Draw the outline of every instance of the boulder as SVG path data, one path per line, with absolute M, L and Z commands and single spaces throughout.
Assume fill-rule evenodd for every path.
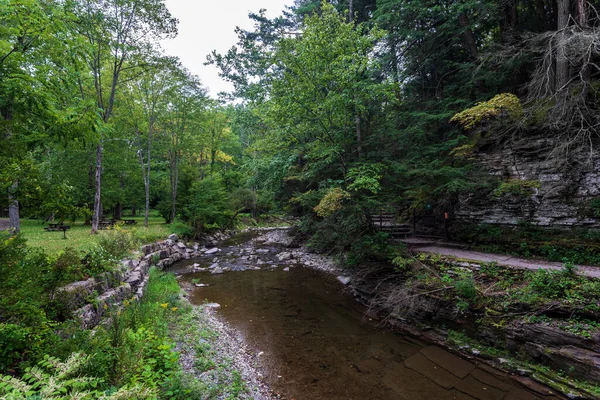
M 215 254 L 219 252 L 221 250 L 218 248 L 214 247 L 208 250 L 206 250 L 204 254 L 209 255 Z

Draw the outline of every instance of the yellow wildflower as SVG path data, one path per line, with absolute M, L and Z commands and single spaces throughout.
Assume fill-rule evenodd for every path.
M 168 307 L 168 303 L 161 303 L 160 305 L 161 307 L 166 309 Z
M 175 311 L 179 308 L 175 307 L 172 307 L 171 310 L 173 311 Z

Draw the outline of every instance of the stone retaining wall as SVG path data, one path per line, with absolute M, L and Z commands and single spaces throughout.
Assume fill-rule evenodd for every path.
M 152 265 L 162 270 L 181 260 L 199 256 L 207 249 L 198 242 L 192 243 L 189 247 L 174 234 L 165 240 L 143 246 L 141 250 L 141 257 L 137 259 L 130 259 L 122 260 L 120 268 L 115 271 L 108 272 L 87 280 L 72 283 L 60 289 L 61 296 L 68 309 L 72 311 L 75 320 L 79 321 L 81 327 L 85 329 L 93 328 L 99 323 L 109 310 L 121 306 L 124 300 L 138 300 L 143 296 L 149 277 L 148 273 Z M 209 246 L 228 237 L 222 232 L 203 238 L 202 243 Z

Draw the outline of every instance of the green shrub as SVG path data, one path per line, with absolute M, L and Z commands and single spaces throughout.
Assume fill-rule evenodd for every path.
M 82 271 L 85 276 L 90 277 L 96 276 L 101 273 L 114 270 L 117 265 L 119 260 L 102 246 L 96 246 L 89 251 L 82 259 L 83 270 Z
M 460 298 L 465 300 L 472 301 L 477 297 L 477 290 L 474 281 L 472 277 L 466 277 L 455 282 L 455 289 L 457 293 Z
M 555 299 L 564 298 L 571 289 L 577 284 L 575 279 L 566 275 L 561 271 L 544 270 L 542 269 L 529 274 L 529 279 L 530 281 L 529 286 L 533 292 L 550 299 Z
M 188 224 L 180 220 L 175 220 L 174 222 L 169 225 L 169 230 L 173 233 L 178 235 L 179 237 L 184 238 L 189 238 L 193 237 L 194 233 L 192 227 Z
M 102 233 L 98 241 L 98 244 L 115 259 L 120 259 L 128 255 L 130 251 L 136 248 L 139 244 L 134 235 L 133 231 L 125 230 L 115 227 L 115 229 Z
M 30 329 L 22 326 L 10 323 L 0 323 L 0 371 L 5 371 L 14 366 L 19 362 L 24 360 L 26 358 L 29 346 Z
M 578 268 L 572 261 L 565 258 L 561 261 L 563 261 L 563 269 L 562 271 L 565 276 L 570 277 L 575 277 L 577 273 Z

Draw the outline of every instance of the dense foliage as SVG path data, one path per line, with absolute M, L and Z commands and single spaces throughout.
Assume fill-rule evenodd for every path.
M 255 23 L 253 31 L 237 30 L 239 42 L 225 54 L 212 53 L 208 59 L 235 88 L 219 100 L 209 98 L 199 79 L 184 68 L 178 60 L 162 53 L 156 41 L 177 35 L 177 23 L 162 0 L 8 0 L 0 3 L 0 187 L 0 210 L 10 218 L 11 233 L 0 237 L 0 372 L 30 372 L 19 385 L 37 394 L 39 382 L 61 382 L 80 369 L 94 379 L 85 382 L 69 381 L 67 392 L 98 390 L 110 397 L 110 384 L 166 396 L 182 396 L 172 344 L 166 338 L 166 326 L 155 319 L 169 312 L 154 304 L 143 304 L 114 320 L 115 325 L 85 339 L 88 345 L 66 341 L 61 348 L 56 325 L 69 320 L 59 288 L 69 282 L 112 271 L 117 260 L 138 244 L 140 239 L 118 230 L 85 255 L 70 248 L 54 256 L 27 246 L 19 234 L 21 217 L 62 222 L 85 221 L 96 234 L 102 219 L 144 213 L 145 226 L 154 209 L 179 233 L 189 237 L 234 224 L 241 213 L 250 221 L 261 214 L 287 213 L 300 218 L 297 229 L 315 250 L 341 255 L 345 263 L 356 265 L 370 259 L 394 260 L 399 270 L 412 265 L 389 246 L 386 233 L 375 233 L 368 219 L 372 210 L 392 209 L 402 215 L 425 210 L 441 213 L 452 209 L 460 196 L 486 188 L 492 197 L 525 196 L 540 186 L 538 181 L 482 179 L 474 165 L 478 149 L 539 131 L 558 141 L 555 151 L 567 159 L 572 148 L 597 146 L 600 38 L 597 0 L 478 0 L 298 0 L 281 16 L 270 21 L 263 11 L 249 15 Z M 556 261 L 598 262 L 598 249 L 556 242 L 540 233 L 499 231 L 494 226 L 455 232 L 459 238 L 475 242 L 477 233 L 490 238 L 514 237 L 523 255 L 544 255 Z M 539 274 L 528 277 L 533 283 L 527 291 L 506 293 L 536 301 L 571 294 L 579 299 L 582 282 L 572 277 Z M 470 275 L 447 281 L 465 309 L 478 298 L 477 284 Z M 600 207 L 593 199 L 585 212 L 598 218 Z M 83 348 L 87 356 L 67 355 Z M 55 368 L 69 373 L 55 377 Z
M 375 1 L 334 1 L 298 0 L 282 17 L 270 20 L 262 14 L 250 14 L 257 27 L 252 31 L 238 30 L 239 43 L 225 54 L 212 53 L 209 58 L 235 86 L 234 96 L 243 99 L 236 126 L 248 141 L 254 175 L 278 177 L 274 180 L 263 180 L 258 189 L 268 193 L 289 211 L 312 220 L 303 225 L 310 234 L 318 233 L 320 247 L 351 248 L 356 238 L 368 233 L 368 211 L 383 206 L 406 210 L 451 211 L 461 195 L 486 187 L 494 198 L 518 189 L 528 193 L 536 184 L 519 189 L 513 181 L 485 180 L 472 167 L 478 149 L 541 130 L 559 141 L 554 152 L 566 154 L 578 146 L 596 146 L 598 71 L 590 64 L 600 56 L 593 47 L 598 34 L 598 21 L 593 11 L 596 3 L 584 1 L 498 2 L 381 0 Z M 337 227 L 352 224 L 348 240 L 341 239 Z M 336 208 L 324 207 L 335 199 Z

